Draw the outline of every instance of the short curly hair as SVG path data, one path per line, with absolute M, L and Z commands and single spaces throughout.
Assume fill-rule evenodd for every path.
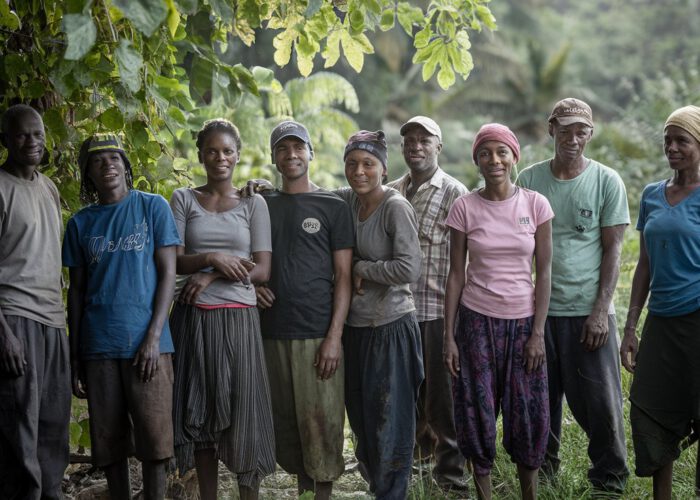
M 225 133 L 231 135 L 236 145 L 237 151 L 240 152 L 242 144 L 239 129 L 230 121 L 223 118 L 214 118 L 216 119 L 207 120 L 197 134 L 196 146 L 200 154 L 205 141 L 212 133 L 219 132 Z

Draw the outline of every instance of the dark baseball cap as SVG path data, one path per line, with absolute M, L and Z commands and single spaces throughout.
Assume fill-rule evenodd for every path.
M 565 98 L 556 103 L 548 119 L 550 123 L 556 119 L 559 124 L 564 126 L 576 123 L 583 123 L 593 128 L 592 110 L 589 105 L 583 101 L 575 98 Z
M 274 157 L 274 147 L 282 140 L 289 137 L 294 137 L 299 139 L 308 144 L 310 150 L 313 150 L 308 131 L 304 125 L 295 121 L 289 120 L 280 123 L 272 130 L 270 138 L 270 147 Z

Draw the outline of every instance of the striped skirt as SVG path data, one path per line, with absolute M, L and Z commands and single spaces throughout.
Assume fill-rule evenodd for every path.
M 207 310 L 175 303 L 170 318 L 170 325 L 176 352 L 174 363 L 175 376 L 173 408 L 175 457 L 181 475 L 194 467 L 194 452 L 199 449 L 216 448 L 218 457 L 230 471 L 237 474 L 239 484 L 256 488 L 261 479 L 275 471 L 274 436 L 269 388 L 257 308 L 226 308 Z

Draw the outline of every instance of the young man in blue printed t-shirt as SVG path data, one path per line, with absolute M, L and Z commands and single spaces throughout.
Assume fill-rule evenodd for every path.
M 70 285 L 68 301 L 73 392 L 76 396 L 88 398 L 93 464 L 105 470 L 111 497 L 117 499 L 131 498 L 127 457 L 134 454 L 142 462 L 144 498 L 163 499 L 165 491 L 165 463 L 173 456 L 172 395 L 173 376 L 171 354 L 174 350 L 167 320 L 168 309 L 172 299 L 175 279 L 175 250 L 180 241 L 168 203 L 162 197 L 133 190 L 131 166 L 117 138 L 113 136 L 87 138 L 81 148 L 79 158 L 82 179 L 81 197 L 92 204 L 82 209 L 69 220 L 64 238 L 63 265 L 70 268 Z

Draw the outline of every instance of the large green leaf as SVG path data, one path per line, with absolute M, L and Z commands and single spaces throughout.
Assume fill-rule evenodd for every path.
M 44 113 L 42 118 L 47 129 L 51 131 L 51 134 L 57 137 L 62 141 L 68 137 L 68 131 L 63 117 L 57 108 L 53 108 L 48 110 Z
M 164 0 L 112 0 L 114 5 L 119 8 L 138 30 L 150 37 L 166 18 L 168 14 L 168 10 Z
M 98 118 L 99 122 L 105 126 L 107 130 L 112 131 L 121 131 L 124 126 L 124 119 L 122 114 L 118 107 L 112 107 L 107 110 L 101 114 Z
M 4 1 L 0 1 L 0 26 L 5 27 L 11 30 L 16 30 L 20 28 L 21 24 L 20 20 L 18 16 L 14 11 L 10 10 L 8 4 Z
M 199 56 L 194 56 L 190 73 L 190 91 L 192 96 L 208 102 L 211 97 L 211 90 L 213 74 L 215 68 L 211 61 Z
M 149 140 L 149 136 L 146 128 L 144 124 L 140 121 L 131 121 L 130 132 L 129 137 L 132 144 L 136 149 L 143 147 Z
M 66 35 L 68 44 L 64 56 L 65 59 L 72 60 L 77 60 L 82 58 L 93 46 L 96 40 L 97 30 L 92 18 L 88 15 L 80 14 L 66 14 L 63 18 L 62 28 Z
M 234 13 L 233 8 L 231 4 L 231 0 L 208 0 L 214 13 L 218 15 L 220 18 L 226 22 L 231 22 Z
M 188 14 L 192 14 L 197 10 L 198 4 L 198 0 L 175 0 L 175 3 L 179 6 L 181 10 Z
M 122 83 L 130 90 L 134 93 L 141 89 L 141 76 L 140 72 L 143 65 L 143 60 L 141 54 L 134 49 L 129 41 L 122 39 L 119 46 L 115 52 L 119 72 Z

